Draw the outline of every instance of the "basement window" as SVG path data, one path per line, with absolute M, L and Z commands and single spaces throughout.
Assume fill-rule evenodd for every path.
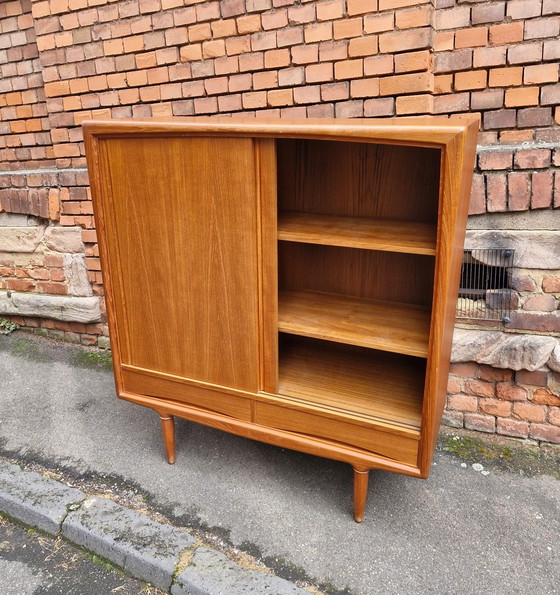
M 511 311 L 517 307 L 517 293 L 510 288 L 511 270 L 514 258 L 514 249 L 464 249 L 456 316 L 459 319 L 511 322 Z

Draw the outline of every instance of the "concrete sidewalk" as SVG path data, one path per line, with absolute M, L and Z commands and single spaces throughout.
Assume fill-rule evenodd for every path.
M 117 518 L 125 518 L 123 527 L 139 527 L 138 531 L 123 531 L 131 547 L 141 545 L 139 554 L 121 554 L 124 559 L 164 560 L 168 553 L 173 558 L 164 572 L 178 577 L 198 553 L 205 558 L 190 569 L 206 569 L 199 586 L 177 591 L 161 582 L 161 588 L 179 593 L 269 593 L 300 592 L 301 586 L 311 585 L 326 593 L 382 594 L 403 593 L 560 593 L 560 482 L 548 476 L 529 477 L 494 469 L 481 471 L 444 452 L 437 452 L 431 479 L 422 481 L 382 472 L 372 472 L 365 521 L 359 526 L 352 521 L 352 471 L 349 466 L 254 442 L 177 419 L 177 463 L 166 465 L 157 414 L 115 398 L 112 374 L 98 353 L 20 333 L 0 338 L 0 453 L 6 461 L 19 462 L 24 469 L 3 465 L 0 474 L 0 489 L 6 493 L 29 480 L 29 470 L 48 471 L 66 497 L 77 498 L 56 517 L 57 528 L 71 540 L 97 547 L 93 533 L 102 532 L 101 541 L 123 544 L 123 536 L 109 533 L 120 528 Z M 251 582 L 256 577 L 277 581 L 272 586 Z M 276 576 L 258 570 L 259 561 L 270 567 Z M 103 531 L 100 519 L 91 521 L 92 512 L 108 520 Z M 107 496 L 121 504 L 114 504 L 98 495 Z M 145 554 L 150 543 L 156 549 Z M 110 559 L 114 554 L 97 552 Z M 42 474 L 36 481 L 47 481 Z

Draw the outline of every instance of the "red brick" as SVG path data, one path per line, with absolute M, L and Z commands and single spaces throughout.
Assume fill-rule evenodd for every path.
M 507 178 L 505 174 L 486 175 L 487 195 L 487 208 L 488 212 L 505 212 L 507 209 L 507 201 L 506 184 Z
M 333 65 L 329 63 L 322 64 L 316 64 L 307 66 L 305 70 L 306 82 L 320 82 L 329 81 L 333 80 Z
M 347 39 L 361 36 L 363 32 L 363 27 L 362 18 L 354 18 L 352 19 L 344 19 L 339 21 L 335 21 L 333 25 L 333 36 L 335 40 L 342 39 Z
M 546 40 L 543 45 L 543 60 L 552 60 L 560 58 L 560 40 Z
M 447 393 L 452 394 L 457 394 L 461 392 L 463 383 L 461 379 L 451 374 L 448 379 L 447 388 Z
M 513 417 L 520 420 L 539 423 L 544 422 L 546 415 L 546 407 L 542 405 L 538 405 L 530 403 L 515 403 L 513 406 Z
M 364 117 L 375 117 L 390 116 L 394 115 L 395 108 L 394 107 L 395 103 L 394 98 L 385 98 L 381 99 L 369 99 L 364 102 Z
M 423 94 L 417 95 L 400 96 L 396 98 L 396 111 L 397 115 L 426 114 L 431 114 L 434 110 L 434 99 L 432 95 L 428 94 Z
M 296 67 L 294 68 L 289 68 L 283 69 L 278 71 L 278 80 L 279 86 L 293 86 L 301 84 L 304 82 L 304 67 Z
M 525 210 L 529 209 L 529 199 L 530 195 L 529 190 L 529 174 L 525 173 L 517 172 L 508 174 L 508 203 L 510 210 L 514 211 Z
M 476 68 L 505 65 L 506 63 L 506 47 L 486 47 L 482 48 L 475 48 L 473 51 L 473 67 Z
M 321 97 L 322 101 L 338 101 L 348 99 L 349 95 L 349 82 L 338 82 L 334 83 L 325 84 L 321 85 Z
M 450 373 L 458 376 L 465 377 L 474 377 L 477 372 L 478 368 L 477 364 L 472 362 L 467 362 L 465 363 L 452 363 L 450 366 Z
M 495 385 L 490 382 L 485 382 L 480 380 L 474 379 L 469 379 L 465 381 L 463 392 L 467 394 L 472 395 L 489 398 L 494 396 L 495 392 Z
M 470 69 L 473 64 L 473 51 L 469 49 L 463 49 L 450 52 L 443 52 L 436 54 L 434 64 L 434 72 L 440 73 L 449 72 L 454 72 L 460 70 Z
M 560 332 L 560 317 L 555 313 L 544 314 L 527 312 L 513 312 L 511 316 L 510 328 L 515 329 L 534 331 L 549 333 L 556 333 Z
M 351 81 L 351 95 L 353 98 L 374 97 L 379 95 L 379 78 L 359 78 Z
M 458 6 L 447 10 L 439 10 L 436 12 L 435 25 L 437 30 L 454 29 L 467 27 L 470 23 L 470 16 L 471 10 L 469 6 Z
M 498 170 L 511 169 L 513 160 L 513 151 L 509 150 L 505 151 L 485 151 L 480 153 L 478 157 L 478 162 L 480 170 Z
M 527 391 L 523 388 L 518 386 L 511 382 L 498 382 L 496 385 L 496 398 L 511 401 L 527 401 Z
M 282 49 L 276 50 L 271 50 L 264 53 L 264 60 L 265 68 L 279 68 L 287 66 L 290 64 L 290 50 L 286 48 Z
M 535 386 L 541 386 L 546 387 L 548 380 L 548 370 L 537 370 L 533 371 L 521 370 L 516 372 L 516 382 L 520 384 L 530 385 Z
M 474 70 L 455 74 L 455 90 L 459 91 L 480 89 L 484 89 L 487 85 L 487 75 L 486 70 Z
M 313 86 L 305 86 L 294 88 L 294 103 L 298 104 L 317 103 L 321 102 L 321 87 L 317 85 Z
M 369 57 L 364 59 L 364 74 L 367 76 L 376 76 L 386 74 L 394 73 L 394 59 L 392 55 L 387 55 L 385 56 L 379 56 Z
M 346 102 L 340 102 L 335 105 L 335 117 L 340 118 L 350 118 L 361 117 L 364 115 L 363 106 L 363 100 L 351 100 Z
M 430 28 L 426 27 L 413 30 L 383 33 L 379 37 L 379 51 L 382 53 L 393 53 L 410 50 L 428 48 L 430 47 Z
M 479 431 L 489 433 L 495 433 L 496 422 L 495 418 L 491 416 L 480 415 L 472 413 L 473 414 L 465 414 L 464 418 L 465 428 L 467 429 Z
M 284 106 L 293 104 L 293 93 L 292 89 L 283 89 L 277 90 L 268 91 L 267 96 L 268 105 L 273 107 Z
M 377 36 L 367 36 L 350 40 L 348 47 L 348 55 L 350 58 L 357 57 L 369 56 L 377 54 L 378 49 Z
M 474 6 L 472 9 L 471 19 L 473 24 L 500 22 L 504 19 L 505 13 L 505 2 L 500 2 L 494 1 L 489 4 L 485 3 L 485 4 Z
M 453 74 L 447 74 L 445 75 L 438 75 L 434 77 L 434 94 L 447 94 L 452 93 L 453 89 Z
M 479 174 L 473 174 L 473 178 L 469 206 L 469 215 L 481 214 L 486 212 L 486 196 L 485 191 L 484 176 Z
M 305 26 L 304 35 L 305 43 L 311 43 L 315 42 L 331 40 L 332 38 L 332 22 L 326 22 L 324 23 L 315 23 Z
M 492 381 L 505 381 L 513 379 L 513 373 L 511 370 L 494 368 L 490 366 L 486 365 L 481 365 L 479 368 L 478 376 L 481 380 Z
M 344 4 L 343 0 L 328 0 L 330 1 L 319 2 L 316 7 L 317 19 L 319 21 L 332 20 L 337 19 L 342 17 L 344 13 Z
M 377 10 L 377 0 L 347 0 L 347 11 L 350 16 L 372 12 Z
M 557 38 L 560 33 L 560 20 L 556 17 L 546 17 L 548 18 L 533 19 L 525 21 L 524 39 L 532 39 L 550 37 Z
M 520 438 L 527 438 L 529 429 L 529 423 L 510 419 L 498 419 L 496 429 L 498 434 Z
M 458 93 L 447 95 L 441 95 L 434 98 L 434 113 L 438 114 L 447 113 L 461 112 L 469 110 L 469 100 L 470 98 L 469 93 L 463 92 L 465 93 Z
M 280 30 L 277 34 L 277 43 L 278 47 L 283 47 L 300 44 L 304 42 L 304 33 L 302 27 L 293 27 L 289 28 Z
M 433 12 L 431 5 L 423 5 L 409 10 L 400 10 L 395 13 L 396 24 L 396 28 L 400 30 L 427 26 L 431 24 L 431 19 Z
M 243 107 L 246 109 L 255 109 L 265 107 L 267 106 L 267 102 L 266 91 L 261 91 L 257 92 L 244 93 L 242 97 Z
M 395 72 L 399 73 L 430 70 L 431 64 L 431 55 L 428 50 L 400 54 L 396 54 L 394 58 L 395 64 Z
M 502 400 L 496 399 L 480 399 L 480 411 L 488 415 L 493 415 L 499 417 L 509 417 L 511 413 L 512 405 L 510 402 Z
M 559 68 L 558 64 L 547 63 L 549 64 L 543 64 L 528 66 L 525 67 L 523 80 L 524 84 L 538 84 L 550 82 L 558 82 Z
M 483 114 L 483 125 L 484 129 L 492 129 L 513 128 L 516 124 L 516 114 L 515 110 L 505 110 L 488 111 Z
M 539 87 L 523 87 L 517 88 L 507 89 L 505 93 L 505 107 L 520 107 L 525 106 L 538 105 L 539 101 Z
M 306 4 L 308 5 L 291 6 L 288 10 L 289 23 L 302 24 L 313 22 L 316 20 L 316 8 L 314 4 Z
M 544 277 L 542 283 L 542 288 L 544 292 L 549 293 L 560 293 L 560 277 Z
M 504 45 L 516 43 L 523 41 L 523 22 L 516 22 L 514 23 L 502 24 L 490 27 L 489 32 L 489 41 L 491 45 Z
M 542 87 L 541 96 L 541 105 L 555 105 L 560 104 L 560 83 L 555 85 L 549 85 Z
M 275 10 L 270 12 L 266 12 L 261 15 L 262 27 L 265 31 L 266 30 L 276 29 L 284 27 L 288 25 L 288 21 L 287 10 L 286 9 L 282 10 Z
M 379 0 L 379 11 L 404 7 L 413 6 L 419 4 L 426 4 L 430 0 Z
M 68 293 L 68 287 L 63 283 L 48 281 L 38 281 L 37 284 L 37 290 L 42 293 L 56 294 L 60 295 L 64 295 Z
M 417 92 L 430 91 L 433 85 L 432 75 L 429 72 L 416 73 L 384 77 L 380 81 L 380 95 L 399 95 L 405 93 L 413 93 Z
M 516 151 L 514 164 L 516 169 L 541 169 L 548 168 L 551 163 L 551 151 L 548 149 L 532 149 L 528 150 L 520 150 Z
M 375 33 L 379 33 L 387 31 L 392 31 L 394 27 L 394 13 L 382 13 L 380 14 L 369 14 L 364 17 L 364 32 L 368 34 Z
M 536 404 L 552 406 L 553 407 L 560 407 L 560 396 L 555 395 L 550 391 L 546 389 L 542 388 L 543 389 L 538 389 L 534 392 L 532 402 Z
M 319 46 L 316 44 L 308 44 L 310 45 L 294 46 L 290 48 L 292 62 L 296 65 L 303 64 L 307 64 L 317 62 L 319 58 Z
M 532 193 L 531 196 L 531 209 L 542 208 L 549 208 L 552 206 L 553 194 L 553 173 L 551 170 L 546 172 L 536 172 L 532 173 L 531 178 Z
M 542 40 L 537 42 L 518 44 L 507 49 L 508 64 L 525 64 L 533 62 L 539 62 L 542 60 L 543 52 L 543 44 Z
M 474 28 L 467 28 L 461 29 L 455 32 L 455 48 L 458 49 L 473 47 L 485 47 L 488 42 L 488 31 L 487 27 L 476 27 Z
M 469 396 L 459 394 L 455 395 L 450 395 L 448 398 L 448 409 L 461 411 L 473 413 L 478 411 L 478 398 L 473 396 Z

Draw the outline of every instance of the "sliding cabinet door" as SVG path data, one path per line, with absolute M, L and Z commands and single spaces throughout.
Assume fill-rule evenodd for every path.
M 252 392 L 259 389 L 259 325 L 257 223 L 259 194 L 257 144 L 253 139 L 182 136 L 144 136 L 136 134 L 99 137 L 96 149 L 98 176 L 96 205 L 109 293 L 109 309 L 117 341 L 121 367 L 127 372 L 181 382 L 185 379 Z

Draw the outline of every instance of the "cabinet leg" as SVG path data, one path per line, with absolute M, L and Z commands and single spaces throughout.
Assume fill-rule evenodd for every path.
M 366 503 L 368 486 L 369 470 L 358 469 L 354 467 L 354 520 L 358 523 L 362 522 L 364 515 Z
M 175 461 L 175 437 L 174 418 L 169 414 L 158 412 L 161 420 L 163 436 L 168 464 L 173 464 Z

